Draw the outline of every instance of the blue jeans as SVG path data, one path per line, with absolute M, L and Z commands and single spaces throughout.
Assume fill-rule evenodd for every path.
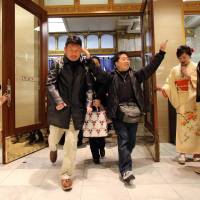
M 135 146 L 136 142 L 136 135 L 138 123 L 126 123 L 120 120 L 116 119 L 114 119 L 113 122 L 114 128 L 118 136 L 118 145 L 119 163 L 119 170 L 122 175 L 123 175 L 124 172 L 128 171 L 132 171 L 132 162 L 131 155 L 132 151 Z

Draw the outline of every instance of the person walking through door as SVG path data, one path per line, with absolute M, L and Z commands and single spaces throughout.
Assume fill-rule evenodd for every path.
M 63 62 L 60 64 L 56 61 L 51 64 L 47 82 L 49 104 L 48 109 L 48 122 L 50 126 L 49 144 L 50 154 L 50 159 L 52 163 L 56 162 L 57 156 L 57 147 L 58 143 L 64 132 L 66 132 L 65 140 L 63 148 L 64 152 L 64 156 L 62 165 L 61 170 L 61 185 L 64 190 L 68 190 L 72 189 L 72 177 L 74 170 L 75 160 L 77 148 L 77 138 L 79 132 L 82 128 L 85 117 L 86 109 L 87 106 L 87 113 L 92 111 L 91 104 L 92 106 L 92 84 L 90 80 L 90 76 L 88 72 L 88 66 L 95 64 L 90 60 L 90 55 L 87 50 L 82 48 L 82 43 L 81 39 L 77 36 L 73 35 L 68 37 L 64 49 L 64 53 Z M 81 58 L 81 52 L 85 53 L 86 59 Z
M 135 177 L 132 171 L 132 159 L 131 154 L 135 146 L 136 140 L 136 135 L 138 123 L 141 114 L 144 110 L 144 99 L 142 90 L 141 83 L 148 79 L 157 69 L 161 63 L 164 57 L 167 41 L 161 44 L 159 53 L 155 55 L 152 61 L 145 67 L 137 71 L 133 71 L 130 65 L 130 60 L 128 54 L 125 52 L 119 52 L 114 56 L 115 70 L 113 73 L 109 74 L 99 69 L 94 67 L 90 69 L 96 78 L 98 82 L 107 83 L 107 90 L 108 94 L 107 101 L 107 112 L 108 118 L 112 119 L 115 130 L 117 134 L 118 146 L 119 162 L 119 166 L 120 176 L 125 183 L 132 184 Z
M 89 140 L 90 147 L 93 159 L 93 162 L 96 164 L 100 164 L 100 157 L 103 158 L 104 158 L 105 154 L 105 137 L 90 137 Z M 103 83 L 97 83 L 99 82 L 95 80 L 95 77 L 93 77 L 94 84 L 93 108 L 94 112 L 96 110 L 100 110 L 105 108 L 105 94 L 103 93 L 105 89 L 105 85 L 101 84 Z M 100 60 L 97 56 L 93 56 L 92 59 L 96 66 L 100 68 Z

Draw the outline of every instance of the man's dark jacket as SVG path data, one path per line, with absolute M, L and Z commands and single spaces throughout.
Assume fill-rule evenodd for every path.
M 144 110 L 144 101 L 143 92 L 141 87 L 141 83 L 148 79 L 157 69 L 161 63 L 164 57 L 165 53 L 165 52 L 161 51 L 160 52 L 156 54 L 151 62 L 145 67 L 137 71 L 133 71 L 130 67 L 129 72 L 129 74 L 131 81 L 132 88 L 133 90 L 137 105 L 138 105 L 142 113 Z M 113 73 L 109 74 L 101 71 L 94 68 L 90 69 L 95 76 L 99 82 L 105 83 L 106 81 L 107 85 L 107 90 L 108 94 L 107 103 L 107 114 L 109 118 L 116 118 L 116 115 L 119 104 L 118 89 L 118 82 L 117 73 L 116 69 Z
M 87 70 L 88 65 L 94 64 L 89 60 L 79 60 L 75 62 L 70 62 L 64 55 L 63 62 L 64 63 L 60 63 L 56 61 L 52 61 L 50 68 L 47 82 L 48 94 L 48 124 L 56 126 L 60 128 L 68 129 L 69 127 L 70 119 L 72 118 L 74 125 L 75 129 L 78 130 L 82 128 L 85 117 L 86 109 L 86 99 L 88 98 L 86 94 L 87 92 L 92 90 L 92 85 L 89 74 Z M 68 106 L 61 110 L 56 110 L 56 106 L 60 103 L 64 103 Z

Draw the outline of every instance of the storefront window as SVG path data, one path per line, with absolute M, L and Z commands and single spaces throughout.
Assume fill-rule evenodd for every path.
M 87 38 L 87 48 L 90 49 L 94 49 L 99 47 L 98 42 L 98 36 L 96 35 L 89 35 Z
M 49 36 L 49 44 L 48 42 L 49 46 L 48 44 L 49 50 L 55 50 L 56 49 L 56 45 L 55 38 L 54 36 Z
M 101 41 L 101 48 L 114 48 L 114 40 L 113 42 L 114 38 L 113 40 L 113 35 L 105 34 L 103 36 L 102 34 Z
M 67 38 L 67 36 L 65 35 L 61 35 L 63 36 L 59 36 L 58 41 L 58 48 L 59 50 L 63 50 L 64 49 Z

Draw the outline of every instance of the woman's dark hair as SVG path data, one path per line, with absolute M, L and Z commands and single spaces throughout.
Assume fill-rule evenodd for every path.
M 114 65 L 116 61 L 117 62 L 122 54 L 123 54 L 127 55 L 128 58 L 128 56 L 127 52 L 123 51 L 119 51 L 121 52 L 116 53 L 114 57 L 113 56 L 113 61 Z
M 99 60 L 98 61 L 100 65 L 100 58 L 96 56 L 92 56 L 92 60 L 93 59 Z
M 181 55 L 185 53 L 191 57 L 192 53 L 193 53 L 193 49 L 186 45 L 182 45 L 178 47 L 176 54 L 176 55 L 178 59 Z

